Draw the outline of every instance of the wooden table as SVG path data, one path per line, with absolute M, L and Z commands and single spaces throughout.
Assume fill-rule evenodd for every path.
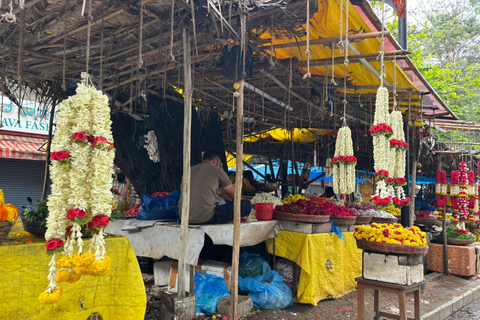
M 374 307 L 375 315 L 374 320 L 377 320 L 381 317 L 386 317 L 391 319 L 410 320 L 421 320 L 420 301 L 420 291 L 423 283 L 416 284 L 408 286 L 364 279 L 363 276 L 355 279 L 357 282 L 357 300 L 358 320 L 364 320 L 364 294 L 363 289 L 368 288 L 374 290 Z M 379 293 L 380 291 L 398 294 L 399 304 L 399 315 L 385 312 L 379 310 L 380 306 L 380 297 Z M 415 318 L 407 317 L 406 315 L 405 300 L 405 293 L 414 292 L 415 314 Z

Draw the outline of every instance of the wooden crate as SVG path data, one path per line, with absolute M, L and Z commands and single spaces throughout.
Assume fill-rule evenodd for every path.
M 448 245 L 448 259 L 449 261 L 448 266 L 451 274 L 462 276 L 473 276 L 476 272 L 476 254 L 474 246 L 458 246 Z M 444 273 L 443 252 L 443 245 L 439 244 L 430 244 L 427 256 L 427 270 L 438 272 Z

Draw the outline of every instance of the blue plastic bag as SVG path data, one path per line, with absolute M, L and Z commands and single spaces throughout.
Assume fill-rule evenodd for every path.
M 345 239 L 345 238 L 342 231 L 341 230 L 341 229 L 336 226 L 335 225 L 332 220 L 331 222 L 330 220 L 330 222 L 332 226 L 332 232 L 336 234 L 340 239 L 340 240 L 344 241 Z
M 244 251 L 240 253 L 239 262 L 239 276 L 246 278 L 247 277 L 257 277 L 263 275 L 263 263 L 266 262 L 265 258 L 258 254 L 254 254 Z
M 264 262 L 263 265 L 263 275 L 253 278 L 249 277 L 245 278 L 239 277 L 239 289 L 246 292 L 249 292 L 249 295 L 252 299 L 254 306 L 259 309 L 272 309 L 270 310 L 283 309 L 293 305 L 293 295 L 291 289 L 284 283 L 284 279 L 275 271 L 272 271 L 268 263 Z
M 196 313 L 202 313 L 208 315 L 213 315 L 216 311 L 218 302 L 225 297 L 230 296 L 226 282 L 223 278 L 208 274 L 199 272 L 196 272 L 194 276 L 194 294 L 196 294 Z
M 162 197 L 153 197 L 147 194 L 141 198 L 141 205 L 137 214 L 135 218 L 142 220 L 179 220 L 178 212 L 179 210 L 178 203 L 180 195 L 178 190 L 174 190 L 171 195 L 166 196 Z

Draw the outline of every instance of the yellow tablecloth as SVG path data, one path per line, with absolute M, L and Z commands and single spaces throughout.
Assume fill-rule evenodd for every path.
M 95 312 L 102 316 L 103 320 L 143 320 L 146 307 L 146 293 L 139 265 L 128 238 L 115 236 L 106 238 L 106 247 L 107 253 L 112 259 L 111 270 L 107 275 L 99 277 L 84 276 L 77 282 L 72 284 L 62 283 L 63 293 L 59 301 L 51 305 L 43 305 L 38 302 L 38 296 L 48 285 L 47 275 L 50 257 L 46 255 L 45 242 L 30 244 L 6 244 L 0 245 L 0 319 L 9 320 L 39 319 L 52 320 L 86 320 Z M 87 249 L 89 241 L 85 242 Z
M 362 275 L 362 250 L 358 249 L 352 232 L 344 232 L 345 241 L 341 241 L 336 234 L 307 234 L 285 231 L 280 231 L 276 238 L 276 255 L 294 261 L 301 269 L 297 296 L 298 302 L 315 305 L 321 300 L 332 298 L 338 298 L 356 289 L 356 283 L 355 278 Z M 267 240 L 267 248 L 270 254 L 273 252 L 273 240 Z

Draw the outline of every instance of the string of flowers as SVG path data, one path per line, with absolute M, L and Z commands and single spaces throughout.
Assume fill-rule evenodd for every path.
M 58 282 L 75 282 L 83 275 L 102 275 L 109 271 L 111 260 L 105 253 L 103 228 L 108 225 L 113 197 L 111 192 L 114 151 L 108 98 L 91 86 L 82 83 L 78 85 L 76 94 L 60 104 L 58 113 L 57 126 L 52 146 L 51 165 L 52 192 L 48 199 L 49 215 L 47 221 L 46 244 L 47 254 L 53 255 L 49 264 L 48 287 L 39 297 L 39 301 L 46 304 L 58 302 L 62 292 Z M 93 234 L 88 251 L 83 253 L 82 229 L 85 225 Z M 74 244 L 79 251 L 74 255 Z M 57 253 L 62 253 L 61 257 L 57 260 Z
M 348 126 L 344 126 L 339 129 L 337 137 L 334 156 L 331 160 L 333 172 L 333 186 L 335 194 L 349 194 L 355 192 L 355 168 L 357 161 L 353 151 L 353 144 L 351 134 L 351 130 Z
M 436 204 L 437 208 L 441 210 L 442 209 L 446 206 L 447 202 L 447 184 L 446 171 L 444 171 L 439 170 L 436 174 Z
M 475 220 L 473 216 L 475 208 L 476 197 L 475 178 L 475 174 L 473 170 L 469 170 L 471 171 L 468 171 L 468 184 L 467 188 L 468 196 L 468 210 L 469 214 L 468 215 L 468 219 L 469 221 L 473 221 Z
M 460 162 L 459 165 L 459 202 L 459 218 L 462 222 L 468 220 L 468 205 L 469 201 L 468 194 L 468 171 L 466 162 Z M 463 225 L 460 229 L 464 229 Z
M 388 124 L 390 120 L 388 105 L 388 90 L 384 87 L 379 87 L 377 91 L 375 107 L 374 121 L 373 125 L 369 131 L 373 138 L 373 146 L 374 166 L 376 182 L 376 192 L 372 197 L 372 201 L 378 209 L 391 205 L 394 194 L 394 190 L 391 184 L 393 177 L 393 171 L 391 167 L 390 146 L 389 138 L 393 133 L 393 129 Z M 391 187 L 387 186 L 387 181 Z

